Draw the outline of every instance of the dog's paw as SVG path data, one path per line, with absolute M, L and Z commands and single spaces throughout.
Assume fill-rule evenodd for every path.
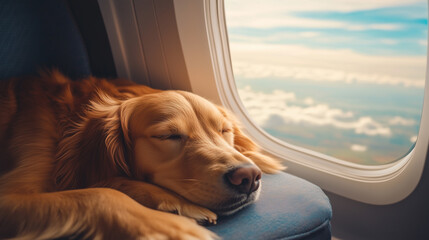
M 158 206 L 158 210 L 177 213 L 179 215 L 185 216 L 194 219 L 199 223 L 205 223 L 216 224 L 217 219 L 217 215 L 211 211 L 205 208 L 196 205 L 189 202 L 185 200 L 179 199 L 169 199 L 161 202 Z
M 153 240 L 164 239 L 192 240 L 211 240 L 220 239 L 217 235 L 201 226 L 197 225 L 193 220 L 185 217 L 163 212 L 158 212 L 157 214 L 152 216 L 149 222 L 145 227 L 149 227 L 152 229 L 147 229 L 141 239 L 149 239 Z

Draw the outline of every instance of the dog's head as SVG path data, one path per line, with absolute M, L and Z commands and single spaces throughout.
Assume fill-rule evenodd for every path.
M 210 209 L 220 214 L 230 214 L 251 203 L 257 199 L 261 189 L 261 176 L 262 172 L 272 173 L 283 168 L 277 161 L 259 153 L 255 144 L 241 132 L 237 120 L 227 111 L 196 95 L 187 92 L 177 91 L 164 91 L 131 99 L 122 103 L 121 110 L 123 124 L 122 128 L 132 159 L 129 163 L 132 175 L 138 179 L 147 181 L 168 189 L 195 203 Z

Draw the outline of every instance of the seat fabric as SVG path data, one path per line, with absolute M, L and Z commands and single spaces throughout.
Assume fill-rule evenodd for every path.
M 221 217 L 216 225 L 206 227 L 214 232 L 224 239 L 241 240 L 291 239 L 322 240 L 331 238 L 330 220 L 332 216 L 332 209 L 328 198 L 320 188 L 310 182 L 286 173 L 271 175 L 263 175 L 262 180 L 262 190 L 259 200 L 255 203 L 236 213 L 231 216 Z

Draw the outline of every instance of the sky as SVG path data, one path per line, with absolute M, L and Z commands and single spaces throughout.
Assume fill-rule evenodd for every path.
M 371 164 L 386 163 L 403 155 L 416 140 L 420 118 L 425 80 L 427 39 L 427 2 L 419 0 L 379 0 L 375 1 L 335 0 L 314 1 L 304 0 L 295 1 L 281 0 L 249 0 L 245 2 L 237 0 L 225 0 L 225 10 L 234 74 L 242 101 L 255 122 L 269 132 L 284 140 L 342 158 L 353 161 L 359 161 L 358 157 L 352 157 L 353 153 L 365 154 L 366 163 Z M 389 151 L 394 153 L 387 158 L 382 155 Z M 293 132 L 289 129 L 297 127 L 303 130 Z M 335 140 L 343 144 L 334 144 Z M 335 151 L 329 147 L 335 145 Z M 343 148 L 349 151 L 344 153 Z

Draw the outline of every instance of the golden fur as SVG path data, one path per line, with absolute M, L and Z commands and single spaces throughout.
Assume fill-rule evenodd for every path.
M 230 214 L 257 199 L 260 189 L 249 195 L 236 197 L 225 184 L 223 176 L 228 170 L 244 164 L 257 165 L 263 172 L 272 173 L 284 168 L 278 162 L 260 153 L 256 145 L 243 134 L 235 118 L 227 111 L 194 94 L 181 91 L 161 91 L 122 80 L 104 80 L 91 77 L 80 81 L 71 81 L 57 71 L 37 77 L 14 79 L 0 83 L 0 238 L 35 239 L 50 239 L 64 236 L 81 239 L 208 239 L 217 238 L 214 234 L 197 224 L 193 220 L 215 223 L 218 214 Z

